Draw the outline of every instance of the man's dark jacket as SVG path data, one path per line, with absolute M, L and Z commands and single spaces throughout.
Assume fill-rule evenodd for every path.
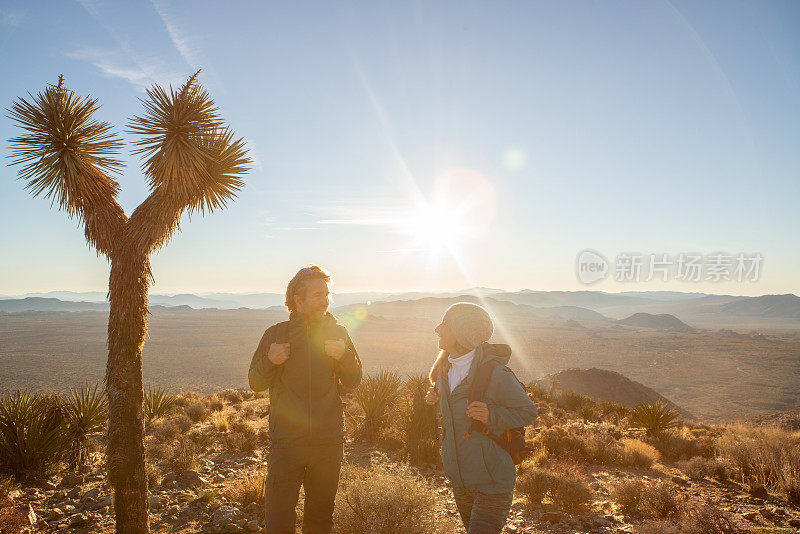
M 302 314 L 292 313 L 289 320 L 272 326 L 265 331 L 253 357 L 248 374 L 250 386 L 255 392 L 269 389 L 270 403 L 269 429 L 272 442 L 274 446 L 289 446 L 299 444 L 322 444 L 342 441 L 344 436 L 343 409 L 339 391 L 339 383 L 346 388 L 355 388 L 360 383 L 362 375 L 361 363 L 346 328 L 338 323 L 331 313 L 327 312 L 323 318 L 309 322 Z M 286 362 L 276 366 L 267 358 L 271 343 L 284 343 L 290 343 L 290 356 Z M 343 340 L 347 343 L 344 355 L 338 361 L 325 354 L 325 340 Z

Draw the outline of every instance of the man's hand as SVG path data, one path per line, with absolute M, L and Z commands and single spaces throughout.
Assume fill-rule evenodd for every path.
M 344 338 L 339 340 L 325 340 L 325 352 L 327 355 L 335 360 L 339 360 L 344 354 L 346 350 L 346 346 Z
M 429 405 L 433 405 L 439 402 L 441 396 L 441 392 L 434 386 L 432 384 L 428 390 L 425 398 L 425 402 Z
M 485 402 L 477 401 L 473 401 L 468 407 L 466 412 L 467 416 L 471 418 L 481 422 L 487 425 L 489 418 L 489 411 L 488 407 Z
M 277 344 L 279 343 L 272 343 L 268 352 L 268 360 L 275 365 L 280 365 L 287 361 L 290 355 L 290 343 Z

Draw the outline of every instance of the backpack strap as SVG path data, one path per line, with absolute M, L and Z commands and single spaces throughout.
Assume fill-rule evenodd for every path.
M 491 380 L 492 375 L 495 369 L 501 363 L 496 359 L 493 358 L 482 363 L 477 369 L 468 394 L 468 405 L 475 401 L 479 401 L 483 402 Z M 473 431 L 477 431 L 485 434 L 488 436 L 490 432 L 484 423 L 473 419 L 465 438 L 468 439 Z

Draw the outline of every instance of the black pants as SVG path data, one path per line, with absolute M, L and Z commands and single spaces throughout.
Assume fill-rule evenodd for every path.
M 304 486 L 305 498 L 302 533 L 307 534 L 327 534 L 331 532 L 333 524 L 332 518 L 343 453 L 342 443 L 320 445 L 304 445 L 288 447 L 273 447 L 269 456 L 265 495 L 266 515 L 266 534 L 295 534 L 296 514 L 295 510 L 299 497 L 300 485 Z

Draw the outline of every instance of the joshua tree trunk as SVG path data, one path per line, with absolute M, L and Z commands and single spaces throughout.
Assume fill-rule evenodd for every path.
M 241 189 L 249 161 L 243 138 L 235 140 L 207 92 L 196 81 L 199 70 L 177 91 L 154 86 L 143 101 L 146 113 L 132 120 L 130 132 L 139 136 L 135 152 L 146 157 L 143 167 L 152 192 L 128 218 L 116 200 L 119 184 L 110 175 L 122 167 L 114 157 L 122 145 L 107 123 L 100 123 L 91 118 L 98 107 L 96 100 L 78 97 L 64 87 L 63 79 L 34 96 L 14 102 L 9 115 L 26 132 L 11 140 L 13 163 L 24 166 L 18 173 L 34 196 L 44 193 L 61 209 L 84 223 L 87 242 L 111 261 L 109 288 L 108 358 L 106 378 L 109 407 L 108 477 L 115 494 L 116 531 L 120 534 L 149 533 L 144 439 L 142 351 L 147 329 L 147 294 L 153 278 L 148 260 L 151 253 L 165 245 L 178 229 L 182 213 L 220 209 Z
M 149 533 L 148 518 L 147 482 L 145 463 L 143 400 L 142 353 L 147 324 L 148 259 L 141 255 L 128 252 L 112 259 L 109 287 L 110 312 L 108 327 L 108 356 L 106 382 L 109 400 L 108 459 L 108 478 L 114 489 L 114 504 L 118 534 Z

